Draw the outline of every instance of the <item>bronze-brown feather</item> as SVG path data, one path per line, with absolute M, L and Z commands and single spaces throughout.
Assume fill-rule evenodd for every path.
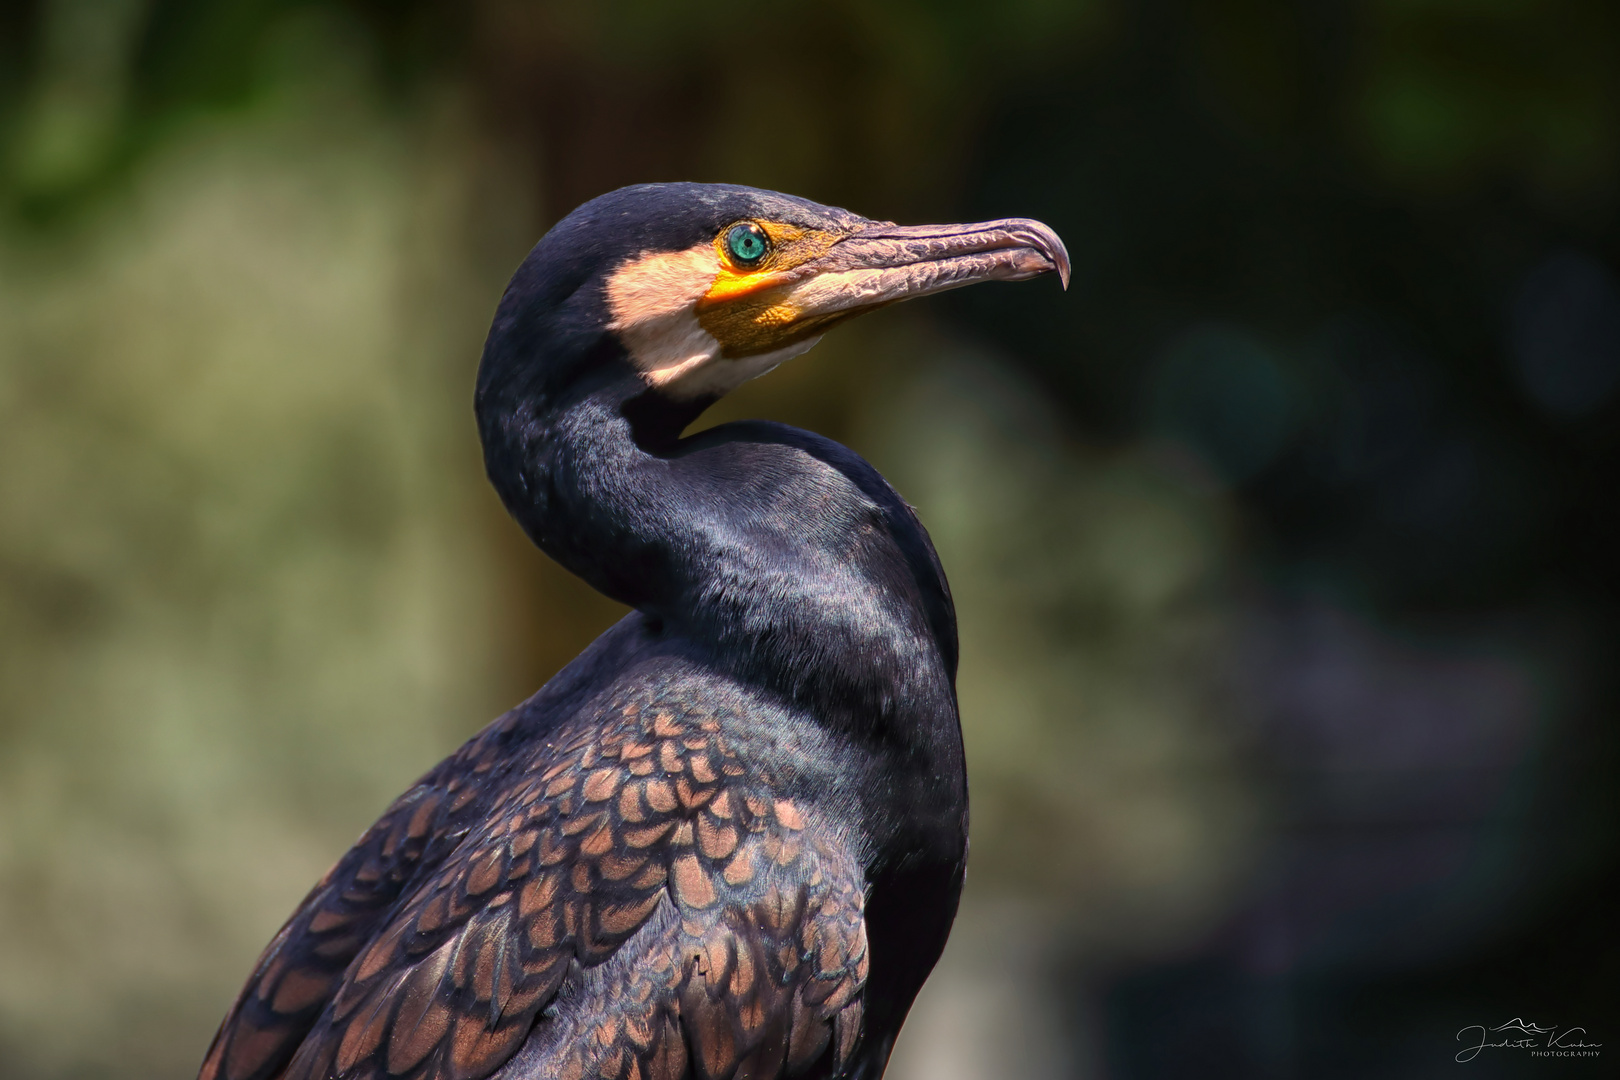
M 798 1075 L 822 1059 L 847 1060 L 858 1035 L 867 962 L 861 871 L 827 828 L 739 759 L 716 716 L 695 714 L 673 699 L 647 693 L 613 703 L 511 763 L 498 752 L 514 715 L 502 718 L 398 801 L 313 892 L 269 947 L 210 1048 L 199 1080 L 323 1080 L 353 1077 L 482 1080 L 523 1052 L 511 1070 L 526 1075 L 653 1077 L 765 1077 Z M 498 798 L 473 805 L 471 782 L 499 788 Z

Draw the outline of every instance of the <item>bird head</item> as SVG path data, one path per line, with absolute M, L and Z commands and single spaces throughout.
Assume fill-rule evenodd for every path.
M 574 386 L 631 378 L 633 387 L 684 416 L 808 349 L 835 323 L 891 303 L 988 280 L 1021 280 L 1054 271 L 1067 286 L 1070 262 L 1061 241 L 1049 227 L 1030 219 L 1005 219 L 971 224 L 900 226 L 779 193 L 731 185 L 667 183 L 625 187 L 586 203 L 564 218 L 537 244 L 513 279 L 496 316 L 480 373 L 479 408 L 484 413 L 486 397 L 553 398 Z

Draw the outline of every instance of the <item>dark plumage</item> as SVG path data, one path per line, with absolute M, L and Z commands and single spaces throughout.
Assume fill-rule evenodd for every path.
M 542 239 L 516 274 L 499 307 L 479 371 L 476 408 L 490 477 L 508 508 L 541 549 L 605 593 L 635 608 L 533 697 L 489 726 L 405 793 L 314 889 L 268 948 L 220 1029 L 201 1069 L 202 1080 L 350 1077 L 879 1077 L 915 994 L 943 948 L 958 901 L 967 847 L 967 791 L 954 689 L 957 637 L 947 582 L 923 527 L 881 476 L 854 453 L 817 435 L 770 423 L 729 424 L 683 440 L 679 432 L 725 390 L 808 348 L 831 323 L 884 303 L 979 280 L 1068 271 L 1061 245 L 1046 227 L 1024 220 L 904 229 L 784 195 L 731 186 L 676 184 L 624 188 L 578 208 Z

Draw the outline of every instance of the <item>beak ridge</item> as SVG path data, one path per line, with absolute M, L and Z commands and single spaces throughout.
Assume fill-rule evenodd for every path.
M 1002 252 L 1016 259 L 1014 253 L 1022 251 L 1037 255 L 1045 263 L 1018 278 L 1055 270 L 1065 291 L 1070 277 L 1070 260 L 1062 240 L 1053 229 L 1039 221 L 1027 218 L 1009 218 L 970 224 L 902 226 L 883 223 L 853 233 L 843 241 L 866 268 L 884 268 L 914 263 L 924 263 Z
M 880 271 L 895 284 L 908 279 L 912 287 L 901 290 L 907 298 L 987 280 L 1022 280 L 1055 271 L 1065 291 L 1070 279 L 1070 259 L 1061 238 L 1046 224 L 1029 218 L 1010 218 L 976 223 L 908 226 L 877 222 L 849 234 L 810 267 L 814 273 Z M 894 271 L 910 271 L 902 276 Z

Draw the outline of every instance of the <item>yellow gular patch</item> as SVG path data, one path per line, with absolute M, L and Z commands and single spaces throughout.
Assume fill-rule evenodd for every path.
M 720 269 L 704 299 L 705 305 L 722 303 L 780 282 L 782 272 L 824 252 L 837 237 L 832 237 L 819 246 L 805 242 L 808 238 L 827 235 L 780 223 L 756 222 L 771 240 L 771 250 L 762 262 L 752 267 L 743 267 L 734 262 L 726 248 L 726 236 L 734 226 L 728 226 L 719 232 L 712 243 Z
M 731 226 L 721 230 L 712 244 L 719 269 L 703 299 L 696 305 L 699 322 L 721 344 L 727 357 L 745 357 L 774 352 L 824 332 L 828 320 L 801 320 L 804 313 L 792 300 L 788 290 L 800 280 L 792 271 L 826 253 L 844 234 L 804 228 L 779 222 L 757 221 L 772 242 L 771 251 L 758 266 L 747 268 L 736 265 L 725 250 L 725 237 Z

